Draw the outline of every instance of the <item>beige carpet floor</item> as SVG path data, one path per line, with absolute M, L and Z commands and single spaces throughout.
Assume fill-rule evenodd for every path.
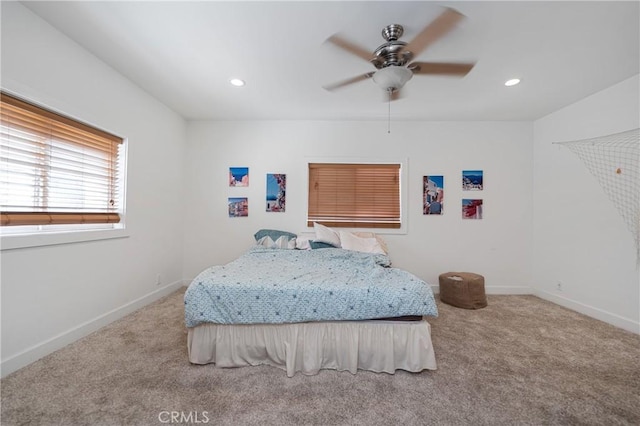
M 532 296 L 488 296 L 489 306 L 477 311 L 455 308 L 439 302 L 440 316 L 432 321 L 432 334 L 439 370 L 414 373 L 379 374 L 362 371 L 355 374 L 325 370 L 314 376 L 297 375 L 289 379 L 283 370 L 267 366 L 230 369 L 190 365 L 187 359 L 182 296 L 183 289 L 136 312 L 12 374 L 1 380 L 1 425 L 151 425 L 174 424 L 249 425 L 640 425 L 640 337 Z

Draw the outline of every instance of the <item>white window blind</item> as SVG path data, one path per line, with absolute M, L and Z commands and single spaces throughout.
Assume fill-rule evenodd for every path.
M 0 193 L 0 207 L 2 215 L 1 226 L 94 223 L 116 223 L 120 221 L 120 163 L 119 158 L 122 154 L 123 139 L 3 93 L 0 100 L 0 182 L 2 186 Z

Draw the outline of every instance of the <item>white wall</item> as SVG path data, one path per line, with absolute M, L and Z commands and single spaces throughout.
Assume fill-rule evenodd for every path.
M 2 317 L 2 375 L 6 374 L 83 335 L 180 285 L 182 279 L 183 225 L 182 216 L 183 160 L 186 131 L 185 121 L 18 3 L 2 1 L 2 88 L 11 91 L 128 139 L 127 238 L 1 251 Z M 161 273 L 163 285 L 156 285 L 156 276 Z
M 638 333 L 640 329 L 639 317 L 640 307 L 640 282 L 636 261 L 634 240 L 617 211 L 594 176 L 590 175 L 583 163 L 566 148 L 551 142 L 578 140 L 612 134 L 640 127 L 640 76 L 635 76 L 534 122 L 534 175 L 533 276 L 537 294 L 552 301 Z M 556 283 L 562 281 L 562 291 L 557 290 Z
M 408 270 L 437 286 L 439 274 L 448 271 L 473 271 L 484 275 L 488 293 L 531 293 L 531 276 L 530 261 L 532 211 L 532 128 L 531 123 L 509 122 L 391 122 L 392 132 L 388 135 L 385 122 L 258 121 L 254 122 L 191 122 L 188 127 L 185 179 L 188 210 L 185 225 L 185 278 L 191 278 L 208 266 L 228 262 L 246 250 L 253 242 L 253 233 L 261 228 L 277 228 L 299 233 L 311 230 L 306 227 L 307 177 L 306 161 L 311 158 L 340 157 L 368 159 L 408 159 L 408 229 L 405 235 L 385 235 L 394 265 Z M 429 174 L 440 174 L 445 176 L 444 216 L 423 216 L 422 211 L 422 177 Z M 285 213 L 265 213 L 266 173 L 287 173 L 287 204 Z M 461 173 L 462 169 L 484 169 L 485 190 L 476 192 L 461 191 Z M 461 220 L 461 198 L 484 198 L 484 220 Z M 229 166 L 249 166 L 251 185 L 247 188 L 229 188 L 228 183 Z M 249 218 L 228 218 L 227 198 L 231 196 L 247 196 L 249 200 Z

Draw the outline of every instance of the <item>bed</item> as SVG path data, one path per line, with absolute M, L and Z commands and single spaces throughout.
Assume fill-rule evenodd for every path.
M 359 369 L 393 374 L 398 369 L 414 372 L 437 368 L 427 317 L 437 316 L 437 308 L 430 286 L 413 274 L 390 266 L 390 260 L 383 250 L 364 252 L 319 241 L 311 241 L 330 248 L 299 250 L 291 241 L 296 237 L 260 238 L 256 233 L 257 244 L 229 264 L 207 268 L 192 281 L 185 293 L 185 319 L 188 330 L 188 352 L 190 362 L 196 364 L 214 364 L 219 367 L 235 367 L 267 364 L 284 369 L 290 378 L 297 372 L 316 375 L 321 369 L 332 369 L 354 373 Z M 344 244 L 348 236 L 342 235 Z

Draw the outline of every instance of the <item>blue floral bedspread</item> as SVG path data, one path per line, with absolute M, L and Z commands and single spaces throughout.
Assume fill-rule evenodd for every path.
M 438 316 L 437 307 L 430 286 L 416 276 L 404 270 L 389 267 L 390 261 L 386 255 L 364 253 L 339 249 L 295 250 L 273 249 L 255 246 L 237 259 L 223 266 L 213 266 L 200 273 L 192 282 L 184 295 L 186 327 L 209 322 L 221 324 L 290 323 L 316 321 L 376 319 L 409 315 Z

